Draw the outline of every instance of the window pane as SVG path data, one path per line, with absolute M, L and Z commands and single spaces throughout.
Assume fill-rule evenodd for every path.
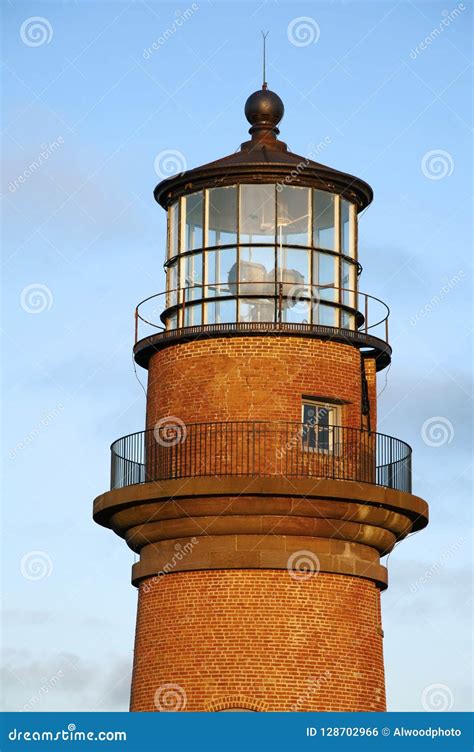
M 354 308 L 356 304 L 356 296 L 355 292 L 356 288 L 356 266 L 348 262 L 344 261 L 342 263 L 342 287 L 344 288 L 342 291 L 342 301 L 344 304 Z
M 207 314 L 207 324 L 222 323 L 231 323 L 236 321 L 236 304 L 235 300 L 226 300 L 224 301 L 213 301 L 206 304 Z
M 183 257 L 183 278 L 181 286 L 188 290 L 186 298 L 189 299 L 196 299 L 202 296 L 202 253 L 199 253 Z
M 185 208 L 186 216 L 185 243 L 185 250 L 191 250 L 203 247 L 203 193 L 199 192 L 188 196 L 183 200 L 183 211 Z
M 274 299 L 246 299 L 244 298 L 239 300 L 239 321 L 251 323 L 254 322 L 275 322 L 275 303 Z
M 166 276 L 168 296 L 167 294 L 167 307 L 178 304 L 177 303 L 178 271 L 178 259 L 167 268 Z
M 240 238 L 240 242 L 247 243 L 275 243 L 275 185 L 259 184 L 261 185 L 241 185 Z
M 305 403 L 303 406 L 303 422 L 306 424 L 315 425 L 317 422 L 317 407 L 311 404 Z
M 324 427 L 329 427 L 329 417 L 331 408 L 325 406 L 322 407 L 318 407 L 318 413 L 317 415 L 318 425 Z
M 208 227 L 208 245 L 211 246 L 231 244 L 237 244 L 237 186 L 226 187 L 210 189 L 208 195 L 209 214 Z
M 216 251 L 208 251 L 205 253 L 207 266 L 207 281 L 208 285 L 207 296 L 229 294 L 229 282 L 235 281 L 236 275 L 237 253 L 235 248 L 230 249 L 223 249 Z
M 324 248 L 330 250 L 335 250 L 334 244 L 335 240 L 334 224 L 335 208 L 334 196 L 328 192 L 315 189 L 313 192 L 313 245 L 320 248 Z
M 199 303 L 198 305 L 192 305 L 186 306 L 184 313 L 184 326 L 197 326 L 201 325 L 202 321 L 202 307 Z
M 315 304 L 313 308 L 313 323 L 325 326 L 336 327 L 337 325 L 337 316 L 338 310 L 336 307 L 328 305 L 323 302 Z
M 341 328 L 353 330 L 355 329 L 355 316 L 345 311 L 341 311 Z
M 315 253 L 313 256 L 313 283 L 316 287 L 315 292 L 321 299 L 334 301 L 337 299 L 338 277 L 338 257 L 333 255 L 322 253 Z
M 330 429 L 327 427 L 321 427 L 318 422 L 317 438 L 317 442 L 318 450 L 325 451 L 329 450 L 330 446 Z
M 316 432 L 315 427 L 317 424 L 317 407 L 309 404 L 303 404 L 303 424 L 304 422 L 302 437 L 303 446 L 307 448 L 316 449 Z
M 306 250 L 291 249 L 283 247 L 278 249 L 278 269 L 277 280 L 290 285 L 306 285 L 310 283 L 310 252 Z
M 309 288 L 305 291 L 302 289 L 298 290 L 294 288 L 296 294 L 283 300 L 282 320 L 287 323 L 299 323 L 306 324 L 310 323 L 310 300 L 305 298 L 305 293 L 309 299 Z
M 177 327 L 177 313 L 176 311 L 166 316 L 166 329 L 176 329 Z
M 275 295 L 275 251 L 274 247 L 267 248 L 251 247 L 240 247 L 240 254 L 239 278 L 240 284 L 240 293 L 247 294 L 263 294 Z
M 279 259 L 278 280 L 283 282 L 283 305 L 282 318 L 285 323 L 310 323 L 310 279 L 309 274 L 310 252 L 305 250 L 290 249 L 282 248 L 279 252 Z
M 310 190 L 306 188 L 287 186 L 283 186 L 280 192 L 277 189 L 277 209 L 278 213 L 277 226 L 277 241 L 279 245 L 286 244 L 295 245 L 309 245 Z
M 169 257 L 175 256 L 178 252 L 179 228 L 179 213 L 178 202 L 169 207 L 168 213 L 169 231 Z
M 351 206 L 350 202 L 346 201 L 345 199 L 341 199 L 340 220 L 341 218 L 341 252 L 345 254 L 349 255 L 350 251 L 350 212 Z

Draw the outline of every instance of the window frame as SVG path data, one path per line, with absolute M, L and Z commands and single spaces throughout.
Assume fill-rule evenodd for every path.
M 302 439 L 302 447 L 303 451 L 312 452 L 317 452 L 323 454 L 334 454 L 334 427 L 341 425 L 340 419 L 341 415 L 341 405 L 335 403 L 323 398 L 316 398 L 303 397 L 301 407 Z M 305 410 L 307 406 L 315 407 L 317 410 L 324 409 L 328 411 L 328 448 L 322 448 L 318 445 L 313 447 L 306 445 L 304 439 L 304 427 L 311 425 L 306 423 L 304 418 Z M 315 426 L 319 425 L 316 421 Z

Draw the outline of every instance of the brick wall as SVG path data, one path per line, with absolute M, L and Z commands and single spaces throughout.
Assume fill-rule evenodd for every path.
M 131 706 L 134 711 L 174 710 L 209 711 L 235 707 L 274 711 L 385 711 L 384 676 L 379 591 L 373 582 L 354 577 L 320 573 L 304 579 L 294 579 L 285 571 L 259 570 L 181 572 L 163 577 L 156 582 L 145 580 L 140 587 Z
M 234 420 L 277 420 L 301 422 L 301 395 L 319 396 L 343 400 L 348 404 L 342 405 L 340 422 L 344 425 L 360 428 L 361 377 L 359 351 L 352 346 L 333 342 L 292 337 L 278 337 L 262 336 L 199 340 L 170 347 L 158 352 L 151 358 L 149 366 L 147 414 L 147 427 L 152 428 L 161 417 L 175 416 L 187 423 Z

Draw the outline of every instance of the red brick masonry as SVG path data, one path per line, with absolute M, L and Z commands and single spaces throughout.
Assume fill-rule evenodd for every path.
M 341 425 L 360 427 L 361 382 L 359 351 L 352 346 L 334 342 L 292 337 L 275 337 L 255 336 L 200 340 L 168 347 L 152 356 L 149 366 L 147 413 L 147 427 L 152 429 L 160 418 L 174 415 L 186 423 L 237 420 L 268 420 L 294 422 L 301 422 L 301 403 L 303 395 L 343 400 L 346 404 L 341 407 Z M 375 368 L 372 360 L 366 366 L 371 406 L 373 413 L 372 428 L 375 429 Z
M 324 573 L 312 574 L 304 580 L 285 571 L 261 570 L 178 572 L 141 583 L 139 598 L 131 705 L 133 711 L 177 710 L 210 711 L 235 707 L 272 711 L 385 711 L 384 674 L 379 590 L 371 580 Z

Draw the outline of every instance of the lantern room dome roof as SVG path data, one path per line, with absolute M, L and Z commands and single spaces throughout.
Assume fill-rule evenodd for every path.
M 284 105 L 280 97 L 264 85 L 262 89 L 250 94 L 245 105 L 245 115 L 251 126 L 249 130 L 251 139 L 241 144 L 240 150 L 214 161 L 165 179 L 156 186 L 154 193 L 155 199 L 165 209 L 179 197 L 202 189 L 241 183 L 277 183 L 285 185 L 313 187 L 333 193 L 339 193 L 356 204 L 359 212 L 371 203 L 373 196 L 372 188 L 364 181 L 352 175 L 314 161 L 311 156 L 324 148 L 325 144 L 315 146 L 306 157 L 290 151 L 285 143 L 277 138 L 279 132 L 278 125 L 284 116 Z

